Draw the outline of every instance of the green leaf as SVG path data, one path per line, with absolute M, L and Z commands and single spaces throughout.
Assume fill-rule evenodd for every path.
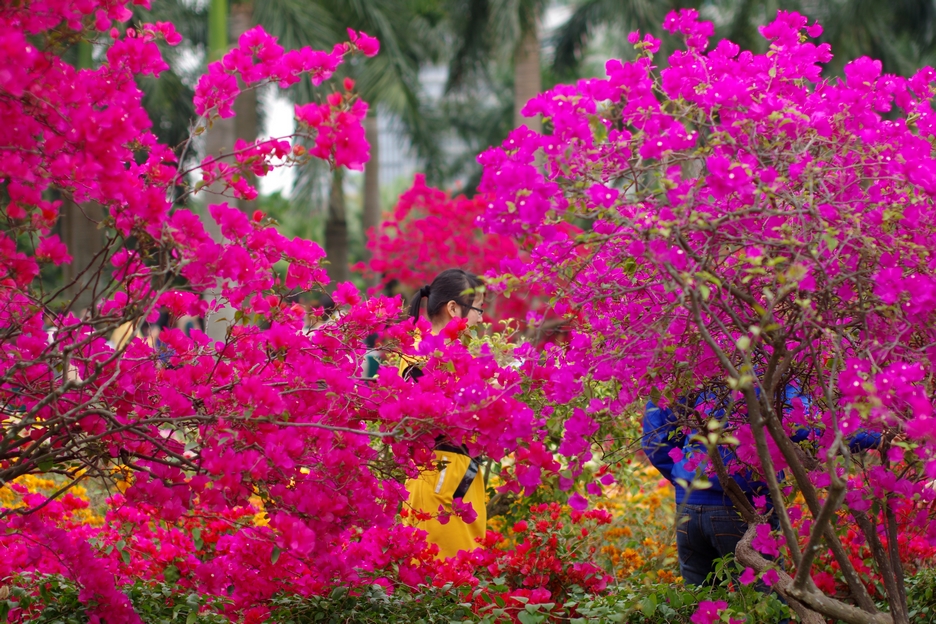
M 204 543 L 201 537 L 201 528 L 196 528 L 192 530 L 192 536 L 194 547 L 195 545 L 196 550 L 200 550 L 204 548 Z
M 526 611 L 521 611 L 517 613 L 517 617 L 521 624 L 538 624 L 542 619 L 536 614 L 530 613 Z
M 191 611 L 190 611 L 186 619 L 186 624 L 193 624 L 197 621 L 198 617 L 198 612 L 197 610 L 193 610 Z
M 165 568 L 164 573 L 164 578 L 167 583 L 174 584 L 180 579 L 181 575 L 179 570 L 177 566 L 173 565 L 170 565 Z
M 272 552 L 271 559 L 271 563 L 274 564 L 278 561 L 279 558 L 281 553 L 281 549 L 278 547 L 274 547 Z
M 641 611 L 645 617 L 652 617 L 656 610 L 657 606 L 657 601 L 655 595 L 652 594 L 647 596 L 641 601 L 640 606 Z

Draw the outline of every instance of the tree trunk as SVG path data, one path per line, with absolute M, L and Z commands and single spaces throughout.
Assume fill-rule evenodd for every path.
M 96 276 L 97 271 L 91 266 L 95 258 L 104 247 L 104 234 L 98 227 L 104 216 L 102 205 L 92 202 L 80 205 L 66 198 L 62 203 L 60 230 L 62 239 L 72 257 L 72 262 L 62 267 L 65 288 L 63 295 L 68 302 L 67 309 L 80 316 L 82 312 L 92 306 L 97 295 L 94 291 L 94 285 L 90 283 Z M 91 69 L 93 65 L 91 44 L 82 40 L 78 45 L 78 57 L 76 65 L 78 69 Z M 98 267 L 102 264 L 99 260 Z
M 104 214 L 102 206 L 95 202 L 79 204 L 67 199 L 63 201 L 61 213 L 61 226 L 62 239 L 72 257 L 72 262 L 62 266 L 65 289 L 63 295 L 68 302 L 68 309 L 80 317 L 83 311 L 91 307 L 99 293 L 95 293 L 95 280 L 100 277 L 100 268 L 103 263 L 101 258 L 94 260 L 104 247 L 104 235 L 97 225 L 102 221 Z
M 538 28 L 534 23 L 530 30 L 524 32 L 521 40 L 514 53 L 514 126 L 518 127 L 525 124 L 533 131 L 540 132 L 542 127 L 540 116 L 529 118 L 523 117 L 520 112 L 529 100 L 539 94 L 542 90 L 540 57 L 540 44 L 538 36 Z
M 227 0 L 212 0 L 209 8 L 208 61 L 213 62 L 218 60 L 228 51 L 228 11 Z M 205 154 L 217 156 L 233 146 L 236 135 L 235 118 L 213 120 L 211 128 L 205 133 Z M 223 341 L 232 322 L 234 311 L 227 305 L 205 317 L 205 331 L 214 341 Z M 220 228 L 208 212 L 207 205 L 217 203 L 220 198 L 215 195 L 223 190 L 223 185 L 217 184 L 206 187 L 205 210 L 201 217 L 207 231 L 216 242 L 222 240 Z M 216 288 L 205 291 L 204 296 L 209 302 L 220 295 L 220 290 Z
M 256 140 L 258 136 L 258 104 L 257 91 L 252 89 L 240 93 L 233 106 L 234 113 L 235 137 L 251 142 Z M 248 1 L 234 3 L 230 10 L 230 30 L 232 41 L 236 42 L 245 32 L 254 26 L 253 13 L 253 2 Z M 237 199 L 237 205 L 241 211 L 252 213 L 257 207 L 257 200 Z M 256 176 L 250 174 L 249 181 L 254 187 L 257 183 Z M 239 81 L 239 85 L 242 90 L 245 85 Z
M 364 169 L 364 189 L 362 222 L 365 240 L 364 263 L 367 264 L 371 258 L 371 254 L 366 245 L 371 236 L 375 236 L 381 221 L 380 193 L 379 176 L 380 169 L 379 160 L 379 131 L 376 107 L 371 107 L 364 121 L 364 126 L 367 140 L 370 146 L 370 159 Z M 368 280 L 368 286 L 372 286 L 377 283 L 376 275 Z
M 343 185 L 344 171 L 340 168 L 333 170 L 330 194 L 328 204 L 327 219 L 325 225 L 325 250 L 328 262 L 326 269 L 333 288 L 337 283 L 349 280 L 348 257 L 348 232 Z

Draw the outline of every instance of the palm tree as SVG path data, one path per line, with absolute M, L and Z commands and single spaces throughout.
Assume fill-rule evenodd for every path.
M 567 20 L 557 29 L 553 39 L 555 54 L 553 61 L 553 71 L 562 76 L 574 75 L 579 68 L 588 45 L 602 29 L 621 34 L 614 39 L 626 44 L 626 33 L 635 30 L 653 34 L 658 37 L 663 37 L 662 24 L 666 13 L 678 7 L 697 6 L 700 2 L 677 2 L 673 0 L 579 0 L 572 3 L 572 11 Z M 615 52 L 625 55 L 626 51 L 623 46 Z M 740 0 L 744 3 L 751 4 L 746 0 Z
M 360 96 L 372 106 L 365 127 L 371 147 L 371 160 L 365 168 L 365 194 L 363 222 L 365 230 L 380 223 L 379 167 L 376 117 L 380 108 L 400 117 L 411 142 L 425 161 L 432 161 L 438 152 L 435 128 L 425 111 L 419 89 L 418 72 L 421 61 L 433 55 L 432 37 L 420 37 L 431 29 L 413 0 L 361 0 L 342 2 L 323 0 L 277 0 L 254 5 L 254 18 L 287 49 L 309 46 L 328 50 L 335 44 L 347 40 L 346 28 L 367 32 L 381 41 L 381 53 L 373 59 L 355 59 L 341 67 L 342 74 L 354 78 Z M 342 172 L 331 173 L 327 205 L 325 248 L 329 262 L 328 271 L 333 283 L 349 279 L 347 221 L 345 210 Z M 299 103 L 309 102 L 321 95 L 307 80 L 286 92 L 292 101 Z M 296 187 L 308 191 L 310 178 L 317 174 L 313 168 Z
M 486 81 L 492 63 L 509 64 L 513 75 L 513 127 L 525 124 L 536 132 L 541 129 L 540 119 L 525 119 L 520 112 L 527 102 L 542 91 L 541 44 L 540 39 L 541 23 L 548 4 L 547 0 L 448 0 L 449 19 L 455 40 L 455 49 L 451 58 L 448 91 L 452 92 L 464 87 L 470 87 L 479 78 Z
M 143 105 L 153 123 L 153 132 L 163 144 L 175 147 L 180 146 L 188 138 L 192 121 L 195 117 L 193 100 L 194 92 L 192 85 L 196 72 L 184 70 L 186 60 L 207 44 L 208 10 L 204 4 L 187 2 L 180 0 L 160 0 L 152 3 L 150 10 L 134 5 L 133 23 L 167 21 L 173 23 L 183 38 L 183 44 L 173 47 L 163 46 L 162 52 L 170 68 L 157 77 L 147 76 L 138 77 L 138 84 L 144 93 Z

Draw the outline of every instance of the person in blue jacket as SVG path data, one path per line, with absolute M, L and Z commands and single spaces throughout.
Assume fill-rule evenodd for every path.
M 686 420 L 679 421 L 677 414 L 670 408 L 661 408 L 651 400 L 646 407 L 643 423 L 642 447 L 650 462 L 674 485 L 678 517 L 677 526 L 677 550 L 681 575 L 687 583 L 698 586 L 704 585 L 709 574 L 714 573 L 715 561 L 732 553 L 748 528 L 720 483 L 717 475 L 708 476 L 711 487 L 704 489 L 685 488 L 682 484 L 691 484 L 708 465 L 707 451 L 701 442 L 692 439 L 694 432 L 685 430 Z M 723 462 L 740 488 L 752 503 L 755 496 L 764 496 L 771 507 L 769 493 L 766 483 L 754 480 L 750 471 L 731 471 L 731 465 L 736 459 L 734 451 L 723 444 L 719 450 Z M 714 391 L 701 394 L 694 400 L 683 398 L 676 402 L 677 410 L 692 401 L 694 408 L 706 404 L 716 406 L 707 410 L 706 415 L 720 420 L 729 432 L 737 415 L 726 416 L 726 400 L 719 400 Z M 848 442 L 853 451 L 876 447 L 880 441 L 880 433 L 860 432 Z M 791 384 L 786 389 L 785 412 L 790 409 L 795 398 L 807 401 Z M 795 443 L 806 439 L 811 431 L 804 427 L 790 437 Z M 772 523 L 777 529 L 777 519 L 772 515 Z

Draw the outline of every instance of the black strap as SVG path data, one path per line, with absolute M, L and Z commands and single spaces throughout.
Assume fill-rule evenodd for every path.
M 468 456 L 470 455 L 466 446 L 458 446 L 445 442 L 445 438 L 439 435 L 436 439 L 436 443 L 434 450 Z
M 463 478 L 456 489 L 452 499 L 460 499 L 464 497 L 480 470 L 480 461 L 476 458 L 471 458 L 468 468 Z M 438 436 L 436 440 L 435 450 L 468 456 L 469 454 L 466 446 L 456 446 L 445 442 L 443 436 Z M 413 364 L 405 368 L 402 376 L 404 379 L 417 381 L 424 373 L 418 365 Z
M 401 376 L 405 380 L 411 380 L 416 381 L 425 374 L 417 364 L 411 364 L 405 368 Z
M 479 459 L 471 458 L 468 468 L 463 478 L 456 489 L 453 495 L 453 499 L 460 499 L 464 497 L 480 470 L 480 464 Z

